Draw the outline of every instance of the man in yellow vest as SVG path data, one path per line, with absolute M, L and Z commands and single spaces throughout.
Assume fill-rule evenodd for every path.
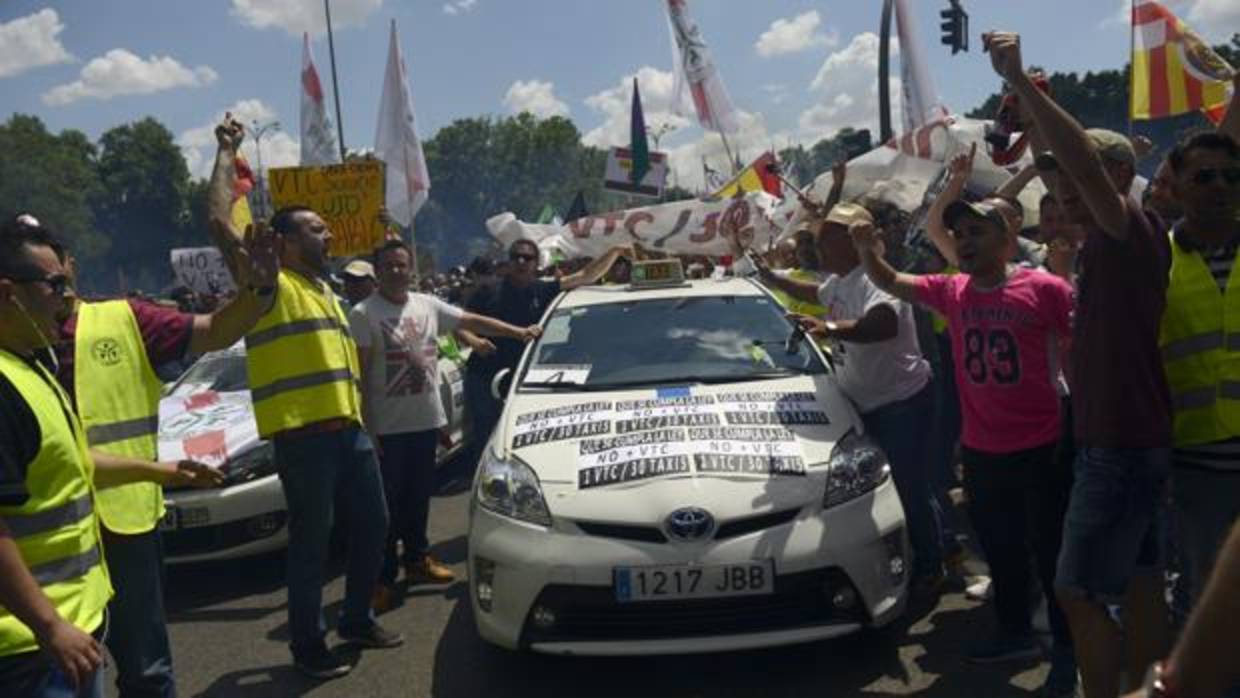
M 331 231 L 318 214 L 303 206 L 281 208 L 270 220 L 278 239 L 280 270 L 274 287 L 259 289 L 259 293 L 274 300 L 246 340 L 249 383 L 260 437 L 272 441 L 289 513 L 288 586 L 291 647 L 295 668 L 314 678 L 327 679 L 345 675 L 352 666 L 326 646 L 321 604 L 323 574 L 336 502 L 341 502 L 350 535 L 346 593 L 337 633 L 346 642 L 367 647 L 396 647 L 404 638 L 377 625 L 370 607 L 370 593 L 378 581 L 388 524 L 382 481 L 374 447 L 362 425 L 358 353 L 342 305 L 326 282 Z M 234 159 L 242 128 L 234 122 L 224 125 L 209 193 L 216 229 L 227 229 Z
M 190 314 L 137 300 L 81 301 L 72 296 L 72 263 L 61 249 L 62 261 L 69 268 L 66 298 L 71 300 L 59 314 L 58 341 L 54 347 L 56 377 L 82 419 L 93 459 L 103 469 L 137 471 L 135 478 L 98 484 L 96 511 L 101 521 L 112 575 L 117 581 L 117 592 L 109 605 L 110 629 L 107 642 L 116 664 L 120 697 L 176 695 L 163 603 L 162 579 L 163 569 L 162 544 L 157 525 L 165 513 L 161 488 L 173 478 L 182 485 L 213 486 L 223 481 L 219 473 L 193 461 L 157 464 L 158 403 L 163 386 L 153 367 L 234 344 L 257 320 L 266 305 L 252 290 L 255 284 L 269 285 L 279 269 L 270 234 L 258 234 L 233 251 L 230 266 L 241 291 L 233 302 L 210 314 Z M 13 224 L 20 228 L 38 227 L 38 220 L 26 215 Z M 159 472 L 142 474 L 154 466 Z
M 1240 516 L 1240 266 L 1236 250 L 1240 249 L 1240 145 L 1222 133 L 1201 133 L 1177 145 L 1167 156 L 1175 199 L 1183 208 L 1184 217 L 1172 230 L 1172 259 L 1166 306 L 1161 328 L 1160 347 L 1174 409 L 1171 487 L 1177 547 L 1183 567 L 1181 578 L 1187 580 L 1188 598 L 1194 603 L 1200 596 L 1217 554 L 1233 522 Z
M 204 467 L 196 464 L 155 463 L 123 458 L 102 458 L 97 468 L 87 451 L 85 432 L 72 407 L 71 400 L 39 360 L 58 336 L 68 278 L 63 263 L 63 250 L 46 230 L 33 223 L 15 223 L 0 229 L 0 694 L 29 696 L 102 695 L 101 671 L 104 612 L 112 591 L 104 559 L 95 488 L 140 481 L 184 484 L 211 480 Z

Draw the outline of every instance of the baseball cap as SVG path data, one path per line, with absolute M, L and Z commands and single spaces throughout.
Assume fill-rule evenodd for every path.
M 1006 219 L 1001 211 L 994 203 L 985 200 L 978 202 L 968 202 L 961 200 L 957 200 L 947 206 L 943 214 L 943 224 L 949 228 L 954 228 L 956 224 L 963 216 L 968 215 L 989 220 L 997 224 L 1001 230 L 1007 230 L 1008 224 Z
M 1103 158 L 1135 167 L 1137 158 L 1130 140 L 1122 134 L 1111 130 L 1098 128 L 1092 128 L 1084 131 L 1095 149 Z M 1051 171 L 1058 168 L 1058 164 L 1054 154 L 1048 151 L 1039 154 L 1034 158 L 1037 169 L 1044 171 Z
M 362 260 L 354 260 L 345 265 L 340 274 L 357 278 L 366 278 L 375 279 L 375 275 L 373 267 L 369 262 Z
M 873 217 L 867 209 L 862 206 L 851 203 L 841 203 L 834 206 L 828 214 L 825 220 L 826 223 L 832 223 L 846 227 L 848 227 L 857 222 L 866 222 L 871 224 L 875 223 Z

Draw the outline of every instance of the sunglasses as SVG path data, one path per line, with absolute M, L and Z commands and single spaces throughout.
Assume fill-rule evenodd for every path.
M 55 274 L 44 277 L 7 277 L 14 281 L 20 283 L 42 283 L 47 284 L 51 291 L 57 295 L 63 295 L 71 283 L 67 275 L 61 274 Z
M 1207 185 L 1213 183 L 1216 178 L 1220 178 L 1229 185 L 1235 185 L 1240 184 L 1240 167 L 1229 167 L 1227 168 L 1203 168 L 1194 173 L 1191 179 L 1194 185 Z
M 509 260 L 516 262 L 534 262 L 538 259 L 535 255 L 527 254 L 515 253 L 509 255 Z

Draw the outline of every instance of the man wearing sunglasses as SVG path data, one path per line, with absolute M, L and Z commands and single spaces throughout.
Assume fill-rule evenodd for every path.
M 466 302 L 465 309 L 470 313 L 491 317 L 518 327 L 525 327 L 537 324 L 551 302 L 560 292 L 596 283 L 606 275 L 621 255 L 633 253 L 624 247 L 615 247 L 577 272 L 559 279 L 545 280 L 538 278 L 539 249 L 533 241 L 521 238 L 509 246 L 507 271 L 497 283 L 479 286 Z M 465 330 L 458 330 L 457 337 L 473 350 L 466 366 L 465 379 L 466 403 L 469 407 L 475 449 L 479 456 L 499 418 L 501 405 L 491 394 L 491 380 L 502 368 L 515 369 L 525 345 L 521 341 L 505 338 L 485 339 Z
M 1174 532 L 1190 603 L 1196 603 L 1232 522 L 1240 516 L 1240 279 L 1235 272 L 1240 246 L 1240 145 L 1223 133 L 1201 133 L 1184 141 L 1171 150 L 1167 160 L 1174 199 L 1182 206 L 1184 217 L 1172 228 L 1172 260 L 1166 310 L 1163 317 L 1160 348 L 1174 406 L 1172 472 Z

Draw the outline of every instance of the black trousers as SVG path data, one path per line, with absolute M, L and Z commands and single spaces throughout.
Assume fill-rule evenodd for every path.
M 1071 638 L 1065 618 L 1054 597 L 1054 582 L 1064 520 L 1072 484 L 1072 468 L 1058 456 L 1059 443 L 1052 443 L 1039 447 L 1006 454 L 986 453 L 967 448 L 963 448 L 964 484 L 969 500 L 969 515 L 990 569 L 994 593 L 994 605 L 1000 630 L 1015 634 L 1031 633 L 1032 606 L 1031 595 L 1033 565 L 1048 599 L 1048 614 L 1055 645 L 1071 648 Z
M 378 436 L 382 452 L 380 462 L 390 522 L 380 580 L 389 585 L 394 583 L 398 573 L 397 540 L 404 542 L 404 562 L 411 563 L 418 561 L 430 551 L 427 533 L 430 500 L 434 491 L 437 449 L 439 430 L 431 430 Z

